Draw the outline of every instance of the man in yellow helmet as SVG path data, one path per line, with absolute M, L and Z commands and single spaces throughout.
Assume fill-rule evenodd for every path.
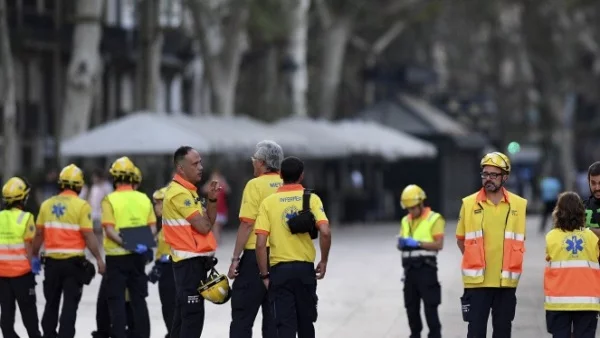
M 59 194 L 44 201 L 41 205 L 37 220 L 37 233 L 34 241 L 33 252 L 36 257 L 42 244 L 45 248 L 44 294 L 46 302 L 41 324 L 45 337 L 60 337 L 71 338 L 75 336 L 75 325 L 79 303 L 81 299 L 83 285 L 88 284 L 93 276 L 87 265 L 91 264 L 85 257 L 85 247 L 89 249 L 96 259 L 99 273 L 104 275 L 105 267 L 93 229 L 90 204 L 78 196 L 84 184 L 83 171 L 74 164 L 70 164 L 61 170 L 58 179 Z M 59 317 L 60 312 L 60 328 L 57 336 L 57 329 Z M 58 310 L 63 298 L 62 311 Z
M 516 305 L 516 290 L 523 267 L 526 214 L 527 200 L 506 190 L 504 186 L 511 171 L 510 159 L 499 151 L 485 154 L 480 163 L 481 169 L 482 189 L 475 193 L 463 198 L 456 233 L 458 246 L 463 254 L 461 268 L 465 290 L 461 301 L 464 321 L 468 322 L 468 330 L 467 337 L 486 337 L 488 318 L 491 310 L 494 337 L 510 338 Z
M 30 186 L 23 178 L 13 177 L 8 180 L 2 189 L 2 195 L 3 209 L 0 213 L 0 327 L 3 337 L 10 338 L 19 337 L 14 329 L 16 306 L 15 302 L 18 303 L 24 325 L 30 338 L 41 338 L 36 303 L 35 285 L 36 285 L 34 274 L 38 274 L 40 270 L 40 261 L 32 255 L 32 241 L 35 235 L 34 215 L 23 210 L 30 193 Z
M 165 194 L 166 188 L 161 188 L 153 193 L 154 209 L 157 216 L 157 224 L 158 232 L 157 234 L 158 244 L 155 257 L 155 264 L 149 275 L 149 280 L 152 284 L 158 282 L 158 286 L 159 296 L 162 308 L 162 314 L 167 330 L 166 338 L 170 337 L 170 333 L 173 320 L 176 303 L 176 298 L 177 294 L 175 290 L 175 282 L 170 254 L 171 248 L 165 241 L 164 235 L 161 224 L 163 202 Z
M 441 302 L 441 290 L 437 274 L 437 252 L 443 249 L 445 220 L 439 213 L 432 211 L 430 207 L 425 207 L 424 202 L 426 198 L 425 192 L 418 185 L 409 185 L 403 190 L 400 201 L 401 207 L 408 211 L 407 215 L 402 218 L 400 232 L 398 239 L 398 249 L 402 251 L 402 263 L 405 271 L 404 284 L 404 298 L 406 310 L 412 337 L 420 337 L 423 327 L 420 315 L 421 300 L 423 301 L 425 316 L 429 329 L 429 338 L 441 338 L 441 325 L 438 313 L 438 307 Z
M 149 248 L 142 244 L 137 244 L 135 252 L 125 249 L 126 244 L 120 235 L 120 230 L 147 226 L 151 228 L 152 234 L 156 233 L 155 226 L 156 218 L 151 201 L 146 195 L 133 189 L 132 183 L 135 172 L 135 166 L 129 158 L 121 157 L 112 164 L 110 170 L 116 190 L 105 197 L 102 203 L 102 224 L 105 230 L 104 246 L 106 254 L 107 275 L 106 286 L 106 297 L 108 301 L 113 338 L 126 338 L 127 317 L 125 303 L 125 291 L 129 290 L 131 304 L 133 311 L 134 336 L 149 337 L 150 333 L 149 315 L 145 298 L 147 297 L 147 277 L 145 272 L 146 256 Z

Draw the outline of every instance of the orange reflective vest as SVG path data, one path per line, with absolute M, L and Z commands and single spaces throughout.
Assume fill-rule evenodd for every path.
M 45 201 L 41 207 L 46 216 L 43 223 L 44 233 L 44 241 L 45 253 L 52 257 L 53 254 L 66 254 L 66 257 L 75 256 L 81 256 L 85 255 L 86 242 L 83 236 L 79 222 L 81 216 L 79 211 L 87 201 L 79 198 L 75 192 L 68 190 L 59 194 L 63 199 L 70 195 L 68 202 L 68 209 L 78 210 L 76 211 L 67 212 L 63 217 L 51 216 L 52 212 L 57 196 L 53 197 Z
M 485 211 L 481 203 L 486 201 L 484 189 L 463 199 L 465 232 L 464 247 L 464 252 L 461 267 L 464 285 L 475 285 L 483 283 L 486 265 L 485 256 L 483 224 L 484 226 Z M 525 230 L 527 201 L 519 196 L 506 191 L 506 198 L 509 204 L 509 210 L 506 216 L 504 236 L 503 241 L 503 251 L 496 254 L 503 256 L 500 287 L 517 287 L 523 268 L 523 261 L 525 249 Z M 488 214 L 487 217 L 500 217 Z
M 568 232 L 553 228 L 546 236 L 547 265 L 545 269 L 544 276 L 545 309 L 555 311 L 600 311 L 600 268 L 598 260 L 599 252 L 597 236 L 590 229 L 585 229 Z
M 176 174 L 173 180 L 167 187 L 163 202 L 162 223 L 165 242 L 171 246 L 172 259 L 175 262 L 186 259 L 202 256 L 213 256 L 217 247 L 217 243 L 211 231 L 208 235 L 204 235 L 195 230 L 187 218 L 192 216 L 197 213 L 203 214 L 202 207 L 198 199 L 198 195 L 196 191 L 196 187 Z M 188 197 L 185 201 L 186 205 L 178 205 L 174 200 L 175 197 L 181 197 L 180 194 L 184 194 Z M 191 215 L 183 214 L 182 210 L 188 211 L 196 209 Z
M 3 210 L 0 213 L 0 277 L 18 277 L 27 274 L 32 270 L 27 256 L 24 237 L 29 218 L 34 216 L 27 212 L 17 209 Z

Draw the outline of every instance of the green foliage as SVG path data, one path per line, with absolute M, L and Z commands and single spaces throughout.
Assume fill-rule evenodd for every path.
M 273 42 L 285 39 L 290 28 L 287 20 L 287 16 L 284 1 L 280 0 L 259 0 L 257 1 L 251 1 L 250 8 L 249 29 L 251 36 L 264 42 Z

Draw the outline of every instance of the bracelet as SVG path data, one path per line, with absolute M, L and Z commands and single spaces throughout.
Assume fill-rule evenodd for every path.
M 218 199 L 214 198 L 216 199 L 206 199 L 210 202 L 213 203 L 217 202 Z
M 260 278 L 263 280 L 268 279 L 270 274 L 268 273 L 264 274 L 265 275 L 261 274 L 260 273 Z

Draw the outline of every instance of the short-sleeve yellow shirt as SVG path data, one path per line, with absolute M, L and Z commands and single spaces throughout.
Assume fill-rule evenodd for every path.
M 276 192 L 278 188 L 282 186 L 282 181 L 278 173 L 267 173 L 248 181 L 244 189 L 240 208 L 239 217 L 240 221 L 250 224 L 254 224 L 258 215 L 260 205 L 265 198 Z M 256 245 L 256 237 L 253 233 L 249 238 L 245 246 L 245 249 L 254 250 Z
M 302 198 L 304 188 L 299 184 L 288 184 L 279 188 L 276 193 L 269 196 L 264 199 L 260 206 L 258 216 L 255 223 L 255 234 L 267 234 L 270 247 L 270 264 L 271 266 L 284 262 L 290 262 L 297 261 L 314 263 L 316 255 L 315 247 L 309 234 L 292 234 L 287 224 L 287 220 L 297 214 L 302 208 Z M 314 216 L 318 226 L 329 223 L 321 200 L 316 194 L 312 194 L 310 200 L 310 209 Z

